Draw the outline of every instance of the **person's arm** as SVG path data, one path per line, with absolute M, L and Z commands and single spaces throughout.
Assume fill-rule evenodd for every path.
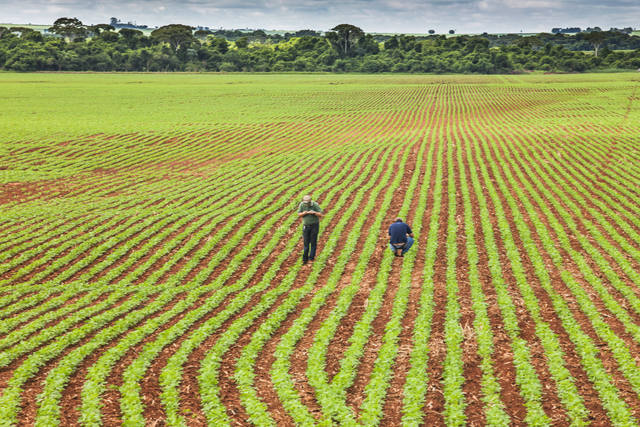
M 309 213 L 313 214 L 320 218 L 321 218 L 325 215 L 324 214 L 322 210 L 318 204 L 314 204 L 313 207 L 314 210 L 313 211 L 309 211 Z
M 298 210 L 298 216 L 299 218 L 310 213 L 309 211 L 304 211 L 302 210 L 303 208 L 302 204 L 300 204 Z
M 413 233 L 410 227 L 408 226 L 410 225 L 406 225 L 407 230 L 406 231 L 408 236 L 412 238 L 414 237 L 413 234 Z

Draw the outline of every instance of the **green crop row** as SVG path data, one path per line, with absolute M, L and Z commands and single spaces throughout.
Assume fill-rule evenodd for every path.
M 342 274 L 351 255 L 358 249 L 357 244 L 361 229 L 365 223 L 370 212 L 372 212 L 378 200 L 376 197 L 383 188 L 387 187 L 388 180 L 392 175 L 396 167 L 397 157 L 390 161 L 385 159 L 377 169 L 381 173 L 386 165 L 386 170 L 373 189 L 361 188 L 356 195 L 352 206 L 360 205 L 360 201 L 368 192 L 370 196 L 357 217 L 347 238 L 339 244 L 343 247 L 324 286 L 315 292 L 309 304 L 300 314 L 282 337 L 275 351 L 276 359 L 271 370 L 271 377 L 277 392 L 285 408 L 296 423 L 301 424 L 315 423 L 315 418 L 302 403 L 289 371 L 290 357 L 294 350 L 297 343 L 307 330 L 309 324 L 326 301 L 328 297 L 337 287 Z M 372 243 L 376 241 L 369 237 L 370 245 L 363 247 L 358 263 L 359 269 L 363 270 L 361 259 L 372 252 Z M 380 222 L 382 214 L 379 213 L 375 220 Z M 329 254 L 323 251 L 322 256 L 326 259 Z M 322 372 L 315 372 L 314 375 L 322 375 Z M 393 187 L 388 186 L 387 194 Z M 308 382 L 312 383 L 314 379 L 310 378 Z M 378 180 L 370 180 L 372 184 Z M 319 269 L 313 272 L 319 274 Z
M 379 237 L 376 233 L 369 233 L 362 247 L 362 251 L 351 277 L 350 283 L 344 287 L 338 296 L 334 309 L 316 332 L 313 343 L 308 352 L 307 375 L 310 385 L 314 388 L 318 400 L 324 411 L 324 421 L 334 419 L 344 425 L 355 423 L 354 415 L 347 402 L 346 389 L 353 384 L 364 349 L 371 333 L 371 324 L 382 304 L 388 283 L 388 276 L 393 258 L 385 251 L 376 279 L 376 284 L 368 296 L 368 302 L 362 317 L 356 323 L 348 346 L 340 362 L 340 368 L 329 384 L 325 367 L 327 349 L 341 320 L 347 312 L 354 297 L 362 285 L 370 258 L 374 253 Z M 370 229 L 379 230 L 383 228 L 382 223 L 390 207 L 395 191 L 405 174 L 410 149 L 405 149 L 393 179 L 381 199 L 376 200 L 380 208 Z M 390 167 L 389 175 L 393 172 Z M 388 182 L 388 178 L 382 182 Z
M 254 365 L 263 347 L 282 323 L 298 306 L 301 300 L 311 292 L 319 277 L 320 272 L 327 266 L 326 262 L 333 250 L 339 245 L 347 223 L 343 221 L 337 224 L 334 230 L 328 238 L 326 243 L 303 286 L 292 291 L 282 303 L 252 335 L 250 343 L 243 348 L 242 354 L 238 361 L 235 376 L 242 401 L 254 423 L 268 425 L 275 425 L 275 421 L 270 416 L 266 407 L 258 396 L 254 385 L 255 377 Z M 350 218 L 360 204 L 368 188 L 375 183 L 383 169 L 376 168 L 375 173 L 363 188 L 357 192 L 350 206 L 345 210 L 345 217 Z M 349 255 L 355 248 L 351 246 L 345 246 L 334 266 L 333 271 L 343 270 Z M 368 177 L 372 168 L 376 163 L 375 159 L 369 159 L 366 169 L 362 171 L 362 178 Z M 330 220 L 336 215 L 337 211 L 333 210 L 326 219 Z M 344 203 L 347 197 L 341 197 L 340 203 Z M 277 386 L 281 383 L 274 381 Z M 350 241 L 347 235 L 346 242 Z M 357 167 L 356 172 L 361 171 Z
M 214 346 L 206 355 L 201 364 L 199 379 L 200 388 L 203 398 L 203 407 L 208 420 L 213 423 L 226 419 L 225 410 L 220 399 L 220 393 L 217 386 L 220 364 L 225 353 L 238 337 L 240 333 L 250 326 L 254 320 L 272 305 L 277 297 L 290 290 L 301 266 L 296 264 L 279 283 L 277 287 L 264 294 L 258 303 L 252 307 L 251 311 L 236 321 L 223 333 Z M 330 190 L 323 199 L 325 204 L 332 205 L 331 210 L 323 219 L 323 223 L 329 223 L 343 208 L 353 189 L 363 184 L 375 163 L 370 161 L 368 167 L 364 168 L 364 162 L 360 162 L 360 167 L 353 168 L 346 179 L 333 181 L 341 184 L 331 186 Z M 287 258 L 294 248 L 296 241 L 292 241 L 264 275 L 257 288 L 269 285 L 280 268 L 280 264 Z M 330 253 L 338 237 L 339 226 L 330 233 L 328 238 L 330 243 L 321 249 L 324 252 Z M 175 374 L 178 369 L 168 369 L 164 372 Z M 332 204 L 331 201 L 339 194 L 339 200 Z M 310 283 L 307 279 L 304 286 L 308 287 Z M 174 391 L 173 395 L 178 396 Z M 355 205 L 351 208 L 355 210 Z M 187 356 L 183 355 L 183 359 Z
M 530 258 L 541 285 L 551 298 L 555 309 L 565 326 L 565 330 L 569 335 L 583 361 L 583 366 L 594 386 L 601 395 L 601 399 L 613 422 L 624 424 L 629 421 L 631 416 L 626 405 L 617 395 L 608 374 L 604 370 L 601 360 L 596 357 L 598 351 L 591 339 L 583 332 L 571 313 L 565 300 L 553 289 L 546 265 L 532 240 L 528 226 L 522 217 L 518 206 L 512 198 L 507 197 L 520 237 L 524 243 L 525 250 Z M 545 248 L 563 272 L 562 259 L 557 250 L 551 243 L 545 228 L 538 217 L 534 215 L 529 218 L 540 235 Z M 567 408 L 573 407 L 582 412 L 575 404 L 580 402 L 575 398 L 580 395 L 575 392 L 571 393 L 567 390 L 567 404 L 574 403 Z M 502 186 L 501 191 L 505 194 L 506 189 L 502 181 L 496 181 Z M 570 376 L 565 375 L 567 386 L 571 380 Z M 487 181 L 486 168 L 481 171 Z M 526 208 L 530 215 L 532 211 L 529 204 Z M 563 279 L 567 279 L 567 274 L 562 272 Z M 519 199 L 523 203 L 529 203 L 528 200 Z M 497 201 L 497 195 L 492 198 Z M 498 167 L 492 164 L 493 169 Z M 487 148 L 484 140 L 483 145 Z
M 406 313 L 414 268 L 418 250 L 418 237 L 421 236 L 423 215 L 426 209 L 428 190 L 431 184 L 433 161 L 433 156 L 435 144 L 429 144 L 429 149 L 426 161 L 426 170 L 423 170 L 424 155 L 427 145 L 426 137 L 422 142 L 418 151 L 414 172 L 406 191 L 403 203 L 398 215 L 403 218 L 407 217 L 413 204 L 413 209 L 411 225 L 416 241 L 415 247 L 408 252 L 404 260 L 397 291 L 394 297 L 391 318 L 387 322 L 379 351 L 365 391 L 365 397 L 360 407 L 360 414 L 359 421 L 365 425 L 378 425 L 383 417 L 383 407 L 387 391 L 393 378 L 393 367 L 399 350 L 398 345 L 399 336 L 402 330 L 402 321 Z M 420 195 L 415 205 L 413 198 L 417 191 Z M 419 182 L 421 173 L 423 173 L 423 181 Z M 386 256 L 391 259 L 389 251 Z
M 224 295 L 232 292 L 234 288 L 225 288 L 223 293 L 221 287 L 234 269 L 228 268 L 226 274 L 224 273 L 211 283 L 205 283 L 208 273 L 196 276 L 191 285 L 181 288 L 176 288 L 181 292 L 190 291 L 183 301 L 190 303 L 185 305 L 182 301 L 170 310 L 171 316 L 167 317 L 166 313 L 162 313 L 162 318 L 170 318 L 191 309 L 187 316 L 170 329 L 162 332 L 154 342 L 150 342 L 135 363 L 141 366 L 139 361 L 149 360 L 143 366 L 147 366 L 154 354 L 169 343 L 161 339 L 173 335 L 191 321 L 194 321 L 220 302 Z M 96 422 L 100 419 L 99 401 L 96 397 L 103 394 L 107 376 L 117 359 L 122 356 L 129 348 L 157 329 L 151 325 L 157 325 L 158 319 L 153 319 L 143 326 L 144 333 L 130 334 L 124 342 L 128 344 L 119 343 L 115 350 L 110 351 L 99 359 L 95 369 L 91 369 L 91 380 L 86 383 L 83 389 L 83 401 L 82 418 L 89 424 Z M 240 242 L 246 231 L 250 230 L 253 225 L 259 221 L 259 216 L 256 219 L 247 223 L 239 229 L 237 234 L 223 245 L 220 249 L 222 254 Z M 209 299 L 194 312 L 191 305 L 204 295 L 216 290 L 220 291 Z M 219 244 L 220 238 L 225 234 L 219 233 L 214 239 L 210 241 L 211 245 Z M 236 260 L 247 255 L 247 251 L 236 256 Z M 273 223 L 273 218 L 262 228 L 268 230 L 268 223 Z M 259 232 L 252 240 L 257 240 L 262 236 Z M 128 371 L 125 375 L 137 375 L 137 373 Z M 217 264 L 211 263 L 208 268 L 213 268 Z M 218 262 L 222 261 L 224 257 L 218 258 Z M 123 387 L 129 385 L 125 383 Z
M 226 296 L 243 289 L 268 254 L 270 249 L 274 249 L 281 239 L 281 234 L 289 228 L 285 225 L 279 228 L 277 234 L 270 234 L 273 225 L 281 218 L 277 215 L 270 218 L 262 224 L 259 231 L 254 232 L 249 240 L 243 243 L 242 248 L 228 264 L 227 269 L 213 280 L 211 290 L 217 290 L 203 305 L 191 311 L 177 323 L 170 328 L 160 333 L 155 340 L 146 344 L 142 351 L 132 364 L 127 367 L 124 374 L 124 382 L 120 389 L 124 398 L 121 403 L 121 408 L 125 422 L 137 422 L 143 420 L 139 381 L 152 361 L 162 349 L 184 333 L 190 326 L 220 304 Z M 231 239 L 226 242 L 230 247 L 240 244 L 243 235 L 259 223 L 260 217 L 254 217 L 242 226 Z M 250 266 L 243 272 L 242 276 L 232 286 L 226 283 L 229 277 L 234 273 L 239 261 L 249 256 L 253 255 Z M 297 194 L 306 187 L 303 182 L 299 187 L 291 188 L 278 202 L 269 207 L 275 211 L 283 212 L 283 208 L 291 197 Z M 253 254 L 253 247 L 268 234 L 272 235 L 266 249 L 258 254 Z M 209 274 L 206 270 L 201 272 L 192 280 L 201 283 L 208 278 Z M 226 257 L 224 248 L 218 253 L 222 254 L 220 261 Z M 284 216 L 290 216 L 290 212 L 284 209 Z M 296 218 L 285 220 L 285 224 L 290 223 Z M 325 175 L 323 181 L 331 178 L 331 175 Z
M 564 282 L 574 295 L 582 310 L 588 318 L 600 338 L 606 343 L 619 365 L 620 369 L 631 385 L 637 395 L 640 391 L 639 385 L 640 375 L 637 365 L 626 344 L 611 329 L 603 319 L 583 287 L 579 285 L 576 279 L 565 269 L 563 260 L 555 246 L 551 245 L 552 240 L 548 229 L 537 220 L 534 224 L 538 233 L 542 236 L 545 248 L 552 258 L 557 267 L 561 270 L 562 278 Z M 550 212 L 546 205 L 541 208 L 560 241 L 562 248 L 568 252 L 581 270 L 590 284 L 601 291 L 599 295 L 604 295 L 604 290 L 595 275 L 591 272 L 583 257 L 570 247 L 567 236 L 556 218 Z M 628 409 L 623 402 L 618 401 L 617 405 L 609 410 L 613 421 L 620 422 L 629 422 L 630 416 Z M 532 210 L 530 199 L 524 200 L 520 199 L 531 216 Z M 539 201 L 540 195 L 531 193 L 534 200 Z M 613 312 L 616 316 L 624 314 L 619 309 Z M 531 190 L 530 184 L 524 180 L 526 189 Z M 569 220 L 568 214 L 564 213 L 563 220 Z M 516 188 L 516 193 L 522 193 L 522 189 Z M 509 156 L 505 156 L 505 161 L 511 160 Z M 615 402 L 609 395 L 608 400 Z
M 438 243 L 439 216 L 442 205 L 442 188 L 444 156 L 444 143 L 439 143 L 436 158 L 436 171 L 429 225 L 424 252 L 425 259 L 424 263 L 422 289 L 419 300 L 419 307 L 412 333 L 412 349 L 410 355 L 410 365 L 403 391 L 402 425 L 422 425 L 425 414 L 423 410 L 425 403 L 429 379 L 427 369 L 429 358 L 429 341 L 431 337 L 432 321 L 434 306 L 433 298 L 434 294 L 434 281 L 436 254 Z

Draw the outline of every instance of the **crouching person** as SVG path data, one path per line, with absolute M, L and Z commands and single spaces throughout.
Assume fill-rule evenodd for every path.
M 390 241 L 389 246 L 396 257 L 402 257 L 410 249 L 414 242 L 413 233 L 409 225 L 403 222 L 401 218 L 396 218 L 395 222 L 389 227 L 389 231 Z

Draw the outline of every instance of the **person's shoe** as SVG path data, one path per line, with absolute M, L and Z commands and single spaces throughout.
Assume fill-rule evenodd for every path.
M 309 261 L 314 261 L 314 258 L 309 258 Z
M 307 264 L 308 260 L 304 259 L 303 258 L 302 263 L 303 265 Z
M 404 257 L 404 253 L 402 253 L 398 256 L 403 257 Z

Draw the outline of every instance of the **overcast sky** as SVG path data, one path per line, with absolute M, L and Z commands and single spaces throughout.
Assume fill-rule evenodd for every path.
M 254 28 L 287 30 L 310 29 L 325 31 L 340 23 L 354 24 L 369 32 L 424 33 L 431 29 L 442 34 L 453 28 L 459 33 L 533 32 L 550 31 L 552 27 L 599 26 L 606 30 L 612 27 L 640 27 L 640 0 L 393 0 L 114 0 L 85 1 L 81 0 L 0 0 L 0 23 L 27 24 L 50 24 L 61 16 L 76 17 L 88 24 L 106 23 L 113 16 L 125 21 L 132 21 L 152 27 L 173 23 L 207 26 L 213 28 Z

